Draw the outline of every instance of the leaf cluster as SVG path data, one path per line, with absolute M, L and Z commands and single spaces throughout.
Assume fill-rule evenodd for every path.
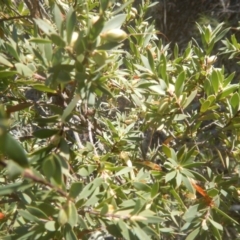
M 239 132 L 240 88 L 234 73 L 226 74 L 224 66 L 218 67 L 219 55 L 235 59 L 239 53 L 239 43 L 234 35 L 229 39 L 223 39 L 229 29 L 220 24 L 216 27 L 197 25 L 202 41 L 200 45 L 194 38 L 184 50 L 179 50 L 177 43 L 173 49 L 161 42 L 163 35 L 155 29 L 154 23 L 149 23 L 145 17 L 147 10 L 156 4 L 140 3 L 138 9 L 132 7 L 132 1 L 125 1 L 121 4 L 117 1 L 106 0 L 96 1 L 89 0 L 67 5 L 63 0 L 48 4 L 48 18 L 29 19 L 18 18 L 0 23 L 3 31 L 0 41 L 0 161 L 1 165 L 0 178 L 0 239 L 88 239 L 93 233 L 109 234 L 117 238 L 130 239 L 223 239 L 227 237 L 238 238 L 240 232 L 238 211 L 240 198 L 239 187 L 240 145 Z M 28 12 L 27 6 L 20 3 L 13 12 L 14 5 L 10 2 L 1 9 L 10 14 Z M 28 98 L 29 90 L 35 97 Z

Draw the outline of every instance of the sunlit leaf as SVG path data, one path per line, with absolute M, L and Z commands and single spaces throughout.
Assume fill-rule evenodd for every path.
M 197 228 L 191 232 L 187 237 L 186 240 L 192 240 L 196 239 L 197 236 L 200 232 L 200 228 Z
M 33 75 L 33 71 L 27 66 L 21 63 L 16 63 L 15 66 L 17 70 L 17 72 L 21 75 L 25 76 L 26 77 L 31 77 Z
M 178 75 L 175 85 L 175 93 L 178 98 L 180 96 L 182 92 L 184 87 L 184 83 L 186 76 L 184 71 L 183 71 Z
M 105 32 L 112 29 L 116 29 L 121 27 L 127 16 L 126 14 L 120 14 L 118 15 L 117 15 L 112 18 L 107 22 L 106 22 L 102 31 L 103 32 Z
M 13 66 L 7 59 L 0 55 L 0 64 L 1 64 L 5 65 L 9 67 L 13 67 Z

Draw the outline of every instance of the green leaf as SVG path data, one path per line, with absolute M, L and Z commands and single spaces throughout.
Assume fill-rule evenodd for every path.
M 217 230 L 223 231 L 223 226 L 220 224 L 209 218 L 208 217 L 208 221 L 212 224 L 213 227 L 219 229 Z
M 157 93 L 162 96 L 166 95 L 165 94 L 165 91 L 163 89 L 161 85 L 153 85 L 148 87 L 150 88 L 149 89 Z
M 176 184 L 177 188 L 181 185 L 182 179 L 182 175 L 178 170 L 176 177 Z
M 55 166 L 55 171 L 52 175 L 51 178 L 52 176 L 52 178 L 55 182 L 56 185 L 60 187 L 63 183 L 63 176 L 61 161 L 57 155 L 53 155 L 54 162 Z
M 160 232 L 163 232 L 170 233 L 174 231 L 172 228 L 160 228 L 160 230 L 159 228 Z
M 61 33 L 62 29 L 62 25 L 63 19 L 61 11 L 60 11 L 58 6 L 56 3 L 54 6 L 53 12 L 55 23 L 57 27 L 59 32 Z
M 131 237 L 130 232 L 128 228 L 128 227 L 124 221 L 120 219 L 117 224 L 117 227 L 118 225 L 119 229 L 114 229 L 116 230 L 112 233 L 117 232 L 115 233 L 121 232 L 121 235 L 125 238 L 123 239 L 130 240 L 131 240 Z
M 109 209 L 107 204 L 103 204 L 103 207 L 101 209 L 100 214 L 103 215 L 107 214 L 109 210 Z
M 67 14 L 66 19 L 66 23 L 67 37 L 67 41 L 69 45 L 71 43 L 72 35 L 74 31 L 76 25 L 77 17 L 76 19 L 76 14 L 73 8 L 70 8 Z
M 184 83 L 186 76 L 185 71 L 182 71 L 178 76 L 176 81 L 175 84 L 175 93 L 178 98 L 182 93 L 184 87 Z
M 46 86 L 42 84 L 33 84 L 32 87 L 37 90 L 43 92 L 47 93 L 51 93 L 55 94 L 57 91 Z
M 174 117 L 174 121 L 181 121 L 187 118 L 188 116 L 184 114 L 176 114 Z
M 152 72 L 155 72 L 155 66 L 153 57 L 152 53 L 148 48 L 147 50 L 147 56 L 149 64 L 151 68 Z
M 211 189 L 207 191 L 208 195 L 213 198 L 217 196 L 219 194 L 219 190 L 215 188 L 211 188 Z
M 58 223 L 62 226 L 68 222 L 68 215 L 66 209 L 62 208 L 61 208 L 59 212 L 58 219 Z
M 56 228 L 55 221 L 50 221 L 46 222 L 44 226 L 47 231 L 54 232 L 56 231 Z
M 50 43 L 51 45 L 52 41 L 51 40 L 44 38 L 46 39 L 40 38 L 32 38 L 28 41 L 35 43 L 42 44 L 49 44 Z
M 40 124 L 54 123 L 58 122 L 59 118 L 59 115 L 52 115 L 54 116 L 47 117 L 43 117 L 35 118 L 35 121 L 39 123 Z
M 68 204 L 68 210 L 67 208 L 68 214 L 68 222 L 72 228 L 73 227 L 77 224 L 78 219 L 78 215 L 77 210 L 74 203 L 70 201 Z
M 215 239 L 220 240 L 222 240 L 222 237 L 218 229 L 214 227 L 212 227 L 211 230 L 213 235 Z
M 19 142 L 12 137 L 9 133 L 5 133 L 7 134 L 0 135 L 0 152 L 7 156 L 22 167 L 25 168 L 29 167 L 29 164 L 28 159 L 26 153 L 24 149 L 19 143 Z
M 67 162 L 70 158 L 70 150 L 69 145 L 65 139 L 61 137 L 58 147 L 59 149 L 59 156 L 62 162 L 62 167 L 66 169 L 67 171 L 68 172 L 64 174 L 68 174 L 69 166 L 67 163 Z
M 33 134 L 33 136 L 35 136 L 36 138 L 45 139 L 43 138 L 48 138 L 56 134 L 61 130 L 58 129 L 38 129 L 40 130 L 36 130 Z
M 175 179 L 175 177 L 177 173 L 177 171 L 173 170 L 175 171 L 172 171 L 166 174 L 165 179 L 166 182 L 168 182 L 172 180 L 174 177 Z
M 167 69 L 167 60 L 165 55 L 163 54 L 161 54 L 160 64 L 159 64 L 158 68 L 158 72 L 159 74 L 166 83 L 167 87 L 168 86 L 167 75 L 166 73 Z
M 136 215 L 142 210 L 143 206 L 143 201 L 142 201 L 139 199 L 137 199 L 137 200 L 134 207 L 133 211 L 130 213 L 132 217 L 133 216 Z
M 45 68 L 47 65 L 46 59 L 42 56 L 44 55 L 42 48 L 40 52 L 38 49 L 38 51 L 35 49 L 33 49 L 34 54 L 36 58 L 40 60 L 41 63 Z
M 24 173 L 24 169 L 18 164 L 15 162 L 11 160 L 8 160 L 7 168 L 6 168 L 8 176 L 11 179 L 13 179 Z
M 115 176 L 119 176 L 130 172 L 133 171 L 133 167 L 125 167 L 119 171 L 115 174 Z
M 185 185 L 189 192 L 194 193 L 195 193 L 195 191 L 188 177 L 182 176 L 182 180 L 184 184 Z
M 7 52 L 9 52 L 9 54 L 13 56 L 17 61 L 20 61 L 18 53 L 16 49 L 17 48 L 13 46 L 16 44 L 12 41 L 11 40 L 12 44 L 12 45 L 8 43 L 5 43 L 6 49 L 7 47 Z
M 232 81 L 235 76 L 235 72 L 232 72 L 223 82 L 223 86 L 224 88 L 228 86 Z
M 187 209 L 182 200 L 178 193 L 177 193 L 175 189 L 171 188 L 170 192 L 182 207 L 182 208 L 186 210 Z
M 138 238 L 139 239 L 149 239 L 148 236 L 142 228 L 143 227 L 141 227 L 137 224 L 135 224 L 135 225 L 132 229 L 135 234 Z
M 184 103 L 183 108 L 184 109 L 194 100 L 197 94 L 198 90 L 197 89 L 192 92 L 191 93 L 188 97 L 186 102 Z
M 119 45 L 120 47 L 120 43 L 116 42 L 109 42 L 105 43 L 101 45 L 96 48 L 98 50 L 103 50 L 103 51 L 107 50 L 111 50 L 118 47 Z
M 194 221 L 194 220 L 196 217 L 198 213 L 199 204 L 195 204 L 197 205 L 190 206 L 183 216 L 183 218 L 186 222 L 190 222 Z
M 181 171 L 181 173 L 188 177 L 193 178 L 194 178 L 194 176 L 188 169 L 182 168 Z
M 63 48 L 65 47 L 66 43 L 65 42 L 58 34 L 52 33 L 50 36 L 50 38 L 55 45 L 60 47 Z
M 23 76 L 27 77 L 31 77 L 33 75 L 33 71 L 27 66 L 21 63 L 16 63 L 15 66 L 18 73 Z
M 37 218 L 39 217 L 34 216 L 31 214 L 26 210 L 19 209 L 18 212 L 23 218 L 29 221 L 36 222 L 40 223 L 41 221 Z
M 6 71 L 0 71 L 0 79 L 6 78 L 14 76 L 19 72 L 15 71 L 8 71 L 4 70 Z
M 4 65 L 12 68 L 13 66 L 9 61 L 2 56 L 0 54 L 0 64 L 3 64 Z
M 109 0 L 100 0 L 101 11 L 104 13 L 105 11 L 109 6 Z
M 49 64 L 51 62 L 53 53 L 52 48 L 52 44 L 45 44 L 44 47 L 45 56 Z
M 96 39 L 100 34 L 104 26 L 104 23 L 105 21 L 103 17 L 100 17 L 93 25 L 90 30 L 89 37 L 90 41 L 92 41 Z
M 152 71 L 152 69 L 149 63 L 148 58 L 144 57 L 146 56 L 141 55 L 141 59 L 143 64 L 145 68 L 149 70 L 149 73 L 153 72 Z
M 64 239 L 67 240 L 78 240 L 77 236 L 75 235 L 74 231 L 69 224 L 66 224 L 64 230 Z
M 82 191 L 81 192 L 79 196 L 79 199 L 85 198 L 85 199 L 89 197 L 95 190 L 97 188 L 102 184 L 103 180 L 102 178 L 95 178 L 93 181 L 86 185 Z
M 238 223 L 235 219 L 232 218 L 224 212 L 218 208 L 214 207 L 214 211 L 215 209 L 216 211 L 217 212 L 223 216 L 228 219 L 232 222 L 238 225 L 239 225 L 239 221 Z
M 82 182 L 75 182 L 73 183 L 72 183 L 69 193 L 69 195 L 71 198 L 75 198 L 80 194 L 82 190 L 84 185 L 83 184 Z
M 230 93 L 232 93 L 239 88 L 239 85 L 237 84 L 233 84 L 231 85 L 226 87 L 221 91 L 223 92 L 220 92 L 218 96 L 219 100 L 221 100 L 230 95 L 232 94 Z
M 113 29 L 117 29 L 121 27 L 123 23 L 124 23 L 127 16 L 127 14 L 120 14 L 118 15 L 117 15 L 112 18 L 107 22 L 105 24 L 102 30 L 102 32 L 105 32 Z
M 162 150 L 168 158 L 171 158 L 171 150 L 167 145 L 163 145 L 162 148 Z
M 174 56 L 175 59 L 178 58 L 179 52 L 179 48 L 177 43 L 175 43 L 174 48 L 174 52 L 173 50 Z
M 143 34 L 144 38 L 141 39 L 144 40 L 142 45 L 144 46 L 142 47 L 148 48 L 146 47 L 150 44 L 148 43 L 152 44 L 150 42 L 151 38 L 152 40 L 153 34 L 155 31 L 155 29 L 154 24 L 151 24 L 147 29 L 145 32 L 144 36 Z M 167 47 L 169 45 L 166 45 L 166 49 Z
M 30 183 L 25 181 L 23 182 L 17 182 L 1 186 L 0 187 L 0 196 L 7 195 L 11 195 L 13 193 L 17 193 L 15 192 L 21 191 L 23 192 L 30 188 L 33 184 L 34 183 Z
M 230 101 L 230 102 L 232 109 L 233 115 L 234 115 L 238 112 L 240 103 L 240 97 L 238 93 L 236 91 L 231 98 Z
M 7 113 L 9 114 L 11 113 L 18 112 L 27 108 L 28 108 L 34 104 L 30 102 L 22 102 L 24 103 L 20 103 L 16 105 L 11 106 L 7 106 L 6 109 Z
M 159 182 L 156 182 L 152 185 L 151 190 L 151 197 L 154 198 L 158 195 L 159 191 Z
M 200 109 L 200 112 L 203 113 L 209 110 L 209 108 L 211 104 L 212 103 L 208 100 L 207 100 L 203 102 Z
M 147 218 L 146 220 L 141 220 L 149 224 L 158 224 L 165 221 L 163 220 L 165 219 L 155 216 L 143 216 Z M 142 213 L 140 213 L 139 216 L 142 216 Z
M 213 71 L 210 79 L 212 85 L 214 90 L 215 94 L 217 94 L 219 89 L 220 83 L 220 82 L 217 71 Z
M 77 93 L 75 96 L 65 109 L 63 113 L 61 118 L 62 120 L 63 123 L 67 117 L 71 114 L 76 105 L 80 99 L 80 97 Z
M 56 170 L 55 162 L 53 158 L 53 156 L 50 156 L 44 160 L 42 167 L 42 169 L 46 177 L 50 179 L 52 177 Z
M 200 232 L 200 228 L 199 227 L 195 229 L 187 236 L 186 240 L 195 240 L 197 236 Z
M 40 219 L 48 219 L 48 216 L 42 211 L 38 208 L 30 206 L 28 206 L 27 209 L 32 215 Z
M 49 35 L 47 34 L 53 33 L 55 32 L 54 28 L 48 23 L 45 21 L 41 19 L 34 19 L 35 22 L 39 28 L 40 29 L 46 34 Z
M 151 191 L 151 187 L 146 184 L 138 182 L 133 182 L 133 186 L 138 190 L 140 190 L 146 192 L 150 192 Z

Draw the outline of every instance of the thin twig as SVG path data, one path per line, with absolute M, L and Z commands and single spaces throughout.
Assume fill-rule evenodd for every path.
M 101 214 L 100 212 L 90 209 L 86 209 L 78 211 L 79 214 L 82 214 L 84 211 L 84 213 L 88 213 L 93 215 L 105 217 L 115 219 L 113 218 L 117 219 L 128 220 L 132 217 L 129 215 L 120 215 L 112 213 Z
M 92 132 L 92 124 L 91 123 L 87 118 L 88 128 L 89 139 L 93 146 L 94 150 L 94 153 L 97 157 L 98 155 L 98 153 L 97 153 L 93 139 Z
M 77 144 L 79 148 L 79 149 L 83 149 L 84 147 L 81 141 L 77 132 L 75 131 L 73 131 L 74 136 Z
M 32 180 L 37 183 L 39 183 L 43 185 L 47 186 L 54 190 L 64 197 L 69 198 L 68 193 L 67 193 L 61 189 L 57 187 L 56 187 L 50 183 L 41 178 L 38 177 L 34 175 L 34 173 L 29 169 L 25 169 L 24 173 L 23 174 L 24 177 Z

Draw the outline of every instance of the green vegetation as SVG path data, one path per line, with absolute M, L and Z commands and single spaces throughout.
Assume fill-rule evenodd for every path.
M 18 5 L 9 0 L 0 6 L 0 164 L 0 238 L 5 240 L 12 239 L 47 239 L 87 239 L 97 231 L 125 240 L 142 239 L 237 239 L 240 235 L 239 217 L 240 195 L 239 177 L 240 173 L 240 89 L 238 77 L 226 71 L 223 63 L 229 58 L 238 61 L 240 46 L 235 35 L 225 38 L 229 28 L 222 23 L 215 26 L 197 24 L 201 43 L 194 39 L 182 51 L 176 43 L 173 47 L 163 43 L 164 34 L 155 29 L 155 24 L 147 19 L 147 11 L 156 4 L 142 3 L 136 10 L 130 1 L 93 0 L 83 1 L 45 1 L 44 16 L 25 5 L 21 0 Z

